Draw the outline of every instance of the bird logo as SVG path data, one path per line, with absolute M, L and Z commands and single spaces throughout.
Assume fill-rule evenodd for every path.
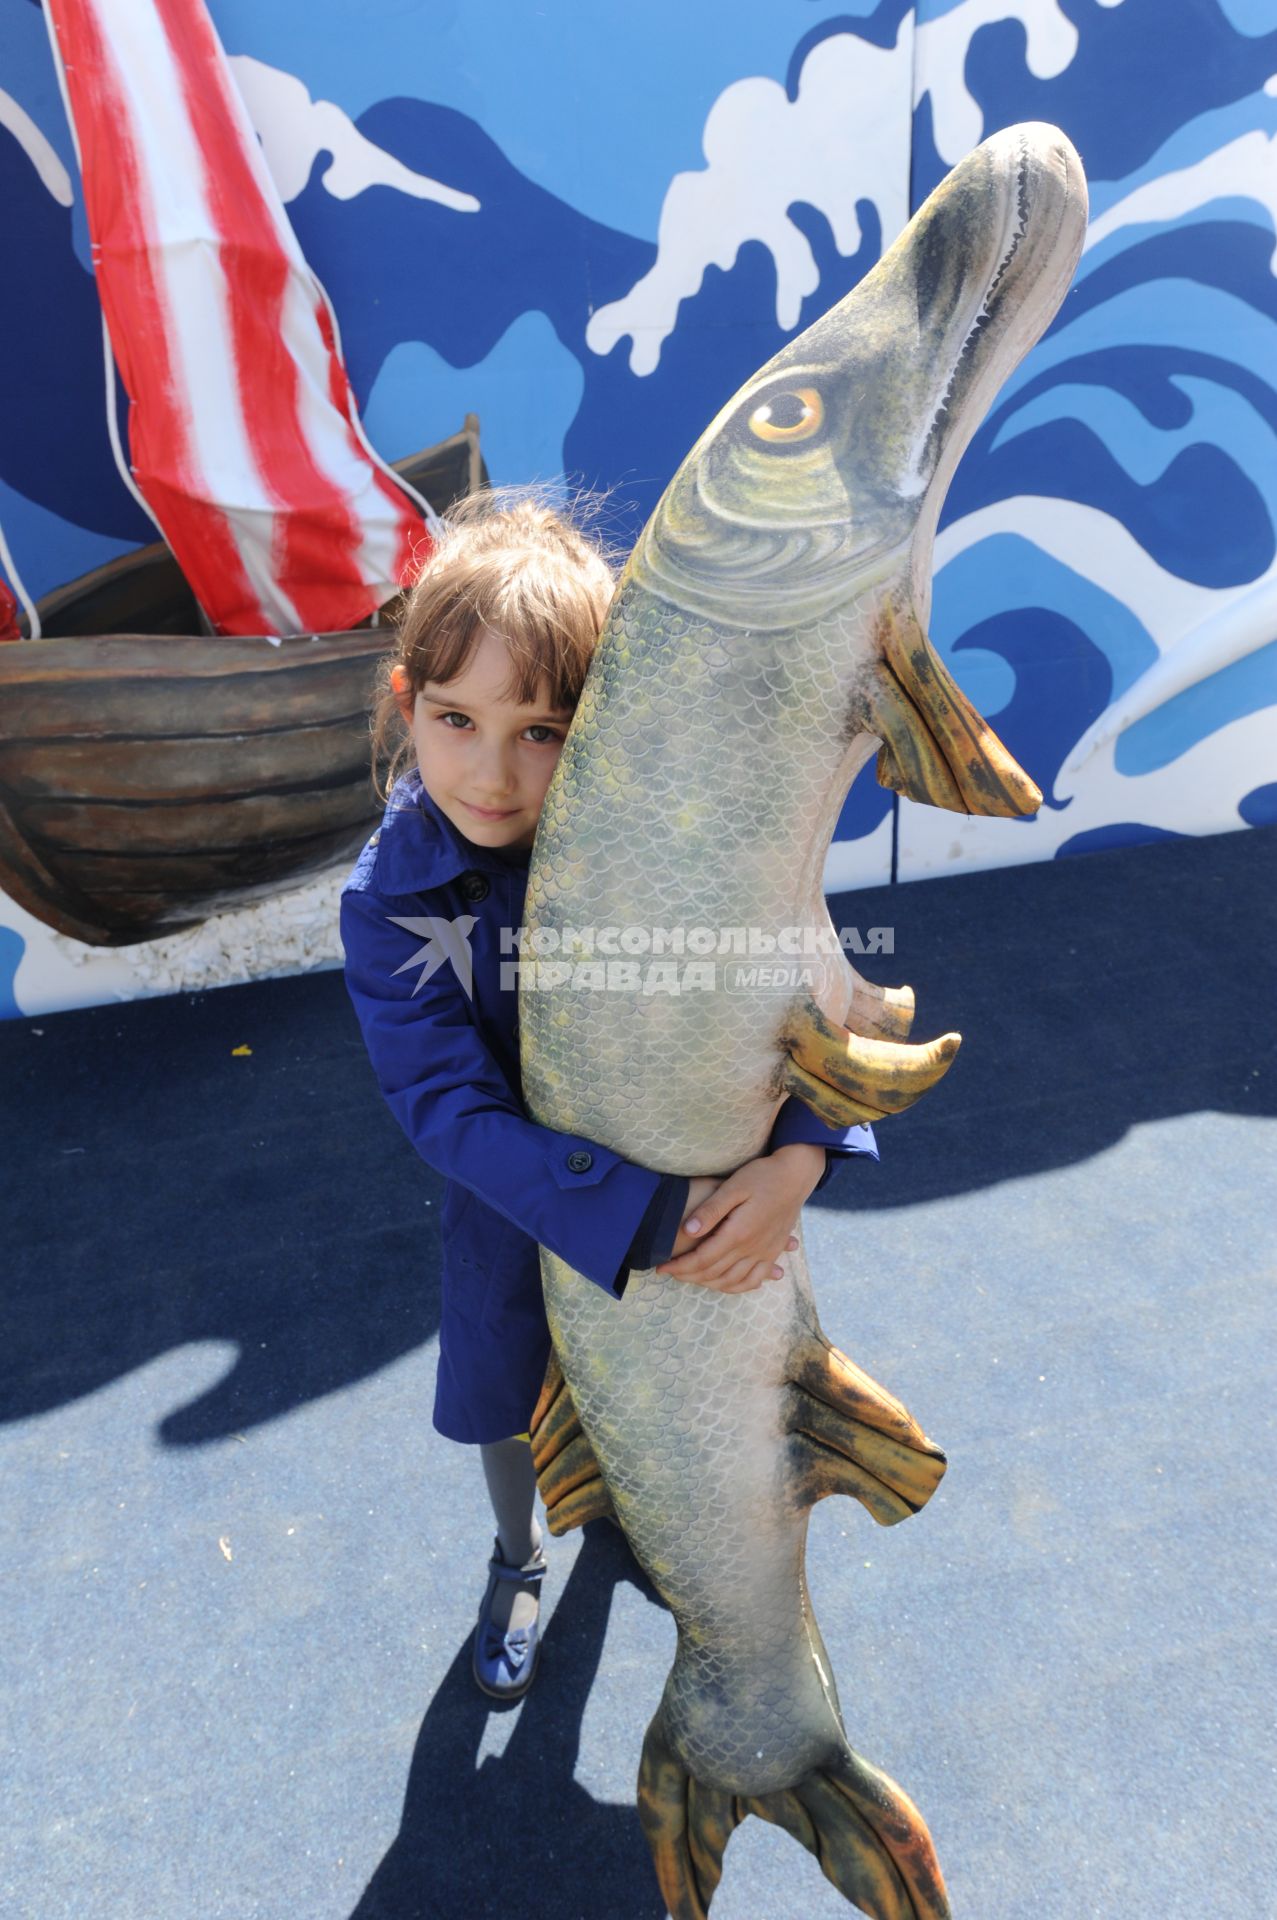
M 473 964 L 468 938 L 477 921 L 474 915 L 461 915 L 453 919 L 432 916 L 414 917 L 386 916 L 392 923 L 424 938 L 425 943 L 393 971 L 396 976 L 421 962 L 422 971 L 413 989 L 414 996 L 446 960 L 450 963 L 467 997 L 473 1000 Z

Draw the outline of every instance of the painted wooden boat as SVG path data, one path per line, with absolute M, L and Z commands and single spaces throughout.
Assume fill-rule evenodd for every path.
M 376 665 L 389 640 L 385 626 L 279 639 L 203 635 L 197 606 L 169 550 L 161 542 L 111 563 L 48 595 L 38 606 L 45 637 L 0 645 L 0 888 L 45 925 L 91 945 L 123 946 L 198 923 L 216 912 L 287 890 L 357 853 L 380 810 L 370 777 L 368 714 Z M 397 468 L 439 511 L 486 481 L 474 415 L 459 433 Z

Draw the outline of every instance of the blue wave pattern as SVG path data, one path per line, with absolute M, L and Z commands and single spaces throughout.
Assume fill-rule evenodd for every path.
M 800 104 L 804 65 L 837 35 L 879 61 L 927 29 L 959 34 L 961 69 L 941 83 L 973 102 L 982 133 L 1030 117 L 1063 126 L 1087 165 L 1096 235 L 1060 316 L 1003 392 L 964 457 L 943 515 L 932 633 L 956 674 L 1047 793 L 1042 825 L 1016 837 L 1019 858 L 1224 825 L 1217 791 L 1169 824 L 1159 775 L 1226 732 L 1277 714 L 1271 647 L 1207 660 L 1201 675 L 1131 715 L 1110 754 L 1105 817 L 1086 813 L 1069 755 L 1115 702 L 1139 702 L 1141 681 L 1169 649 L 1191 646 L 1195 607 L 1225 608 L 1267 577 L 1277 558 L 1277 167 L 1259 146 L 1277 140 L 1277 0 L 1006 0 L 1001 18 L 967 0 L 740 1 L 730 35 L 707 13 L 657 0 L 638 12 L 612 0 L 574 16 L 567 62 L 563 24 L 504 0 L 437 11 L 367 0 L 355 31 L 345 0 L 211 0 L 226 48 L 294 74 L 401 164 L 476 195 L 481 211 L 465 216 L 381 184 L 341 201 L 325 187 L 323 152 L 289 210 L 305 252 L 336 303 L 354 387 L 381 452 L 393 459 L 453 430 L 467 406 L 480 409 L 490 467 L 499 482 L 567 474 L 612 489 L 617 537 L 632 537 L 687 447 L 738 383 L 796 332 L 777 322 L 778 260 L 761 225 L 725 266 L 709 261 L 679 302 L 653 371 L 635 372 L 626 336 L 604 353 L 587 344 L 591 315 L 630 296 L 669 244 L 660 215 L 673 176 L 705 169 L 704 124 L 730 87 L 759 75 Z M 0 373 L 0 514 L 29 587 L 40 593 L 151 534 L 112 466 L 103 417 L 98 316 L 78 206 L 60 206 L 15 138 L 0 126 L 0 176 L 10 249 L 43 299 L 9 303 Z M 839 252 L 830 210 L 817 191 L 788 210 L 810 248 L 819 284 L 802 299 L 798 328 L 821 314 L 877 261 L 883 238 L 875 196 L 856 200 L 862 240 L 853 255 Z M 5 16 L 5 86 L 70 167 L 71 152 L 38 8 L 17 6 Z M 899 126 L 898 173 L 916 207 L 945 172 L 943 107 L 927 88 Z M 848 801 L 837 837 L 876 842 L 894 803 L 865 772 Z M 1232 770 L 1225 812 L 1237 825 L 1271 817 L 1271 786 L 1247 752 Z M 1019 525 L 1017 502 L 1057 503 L 1059 538 Z M 1031 35 L 1050 31 L 1076 40 L 1065 64 L 1030 56 Z M 1160 587 L 1130 588 L 1141 565 Z
M 1081 509 L 1071 553 L 1023 552 L 1015 584 L 998 535 L 976 541 L 938 575 L 935 637 L 969 687 L 964 652 L 994 647 L 983 602 L 1017 596 L 1024 623 L 1046 608 L 1067 622 L 1069 659 L 1032 657 L 1024 673 L 1044 693 L 1017 731 L 997 715 L 998 727 L 1066 817 L 1082 775 L 1060 775 L 1075 746 L 1094 724 L 1096 651 L 1111 668 L 1110 703 L 1129 691 L 1169 645 L 1192 649 L 1179 583 L 1228 599 L 1267 578 L 1277 557 L 1277 317 L 1273 194 L 1261 148 L 1277 135 L 1277 99 L 1263 89 L 1277 62 L 1277 6 L 1229 0 L 1213 11 L 1194 0 L 1125 0 L 1106 10 L 1065 6 L 1079 33 L 1076 56 L 1054 80 L 1026 75 L 1019 27 L 1000 22 L 972 38 L 965 78 L 988 129 L 1028 116 L 1061 124 L 1081 151 L 1089 175 L 1093 234 L 1070 296 L 1043 340 L 1008 383 L 964 459 L 942 517 L 942 528 L 1027 496 Z M 1211 667 L 1127 722 L 1104 773 L 1110 818 L 1055 840 L 1056 853 L 1163 836 L 1167 788 L 1145 780 L 1219 734 L 1221 750 L 1198 814 L 1176 801 L 1177 831 L 1207 830 L 1258 818 L 1243 805 L 1255 778 L 1255 734 L 1235 765 L 1226 764 L 1222 731 L 1250 715 L 1268 715 L 1267 764 L 1277 760 L 1277 681 L 1269 647 Z M 915 120 L 914 205 L 943 174 L 925 98 Z M 1125 594 L 1135 548 L 1165 574 L 1162 593 Z M 931 18 L 960 7 L 924 7 Z M 1249 138 L 1230 166 L 1229 148 Z

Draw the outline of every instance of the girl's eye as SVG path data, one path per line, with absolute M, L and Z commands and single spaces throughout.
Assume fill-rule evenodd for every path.
M 541 744 L 561 741 L 564 737 L 560 730 L 538 723 L 528 728 L 527 732 L 531 735 L 542 736 L 533 743 Z
M 455 711 L 446 713 L 440 716 L 444 723 L 446 724 L 456 721 L 460 722 L 463 727 L 470 724 L 467 717 L 460 713 Z

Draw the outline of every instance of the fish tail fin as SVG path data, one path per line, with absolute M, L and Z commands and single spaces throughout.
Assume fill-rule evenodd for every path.
M 786 1416 L 796 1454 L 801 1496 L 809 1505 L 838 1492 L 858 1498 L 877 1522 L 890 1526 L 925 1506 L 946 1470 L 946 1455 L 925 1434 L 903 1405 L 825 1339 L 816 1328 L 793 1355 Z
M 592 1447 L 583 1429 L 570 1392 L 553 1351 L 529 1431 L 539 1490 L 546 1509 L 548 1529 L 556 1537 L 597 1518 L 617 1518 Z
M 723 1854 L 733 1831 L 747 1815 L 748 1805 L 732 1793 L 707 1786 L 687 1771 L 666 1736 L 659 1710 L 645 1735 L 638 1782 L 638 1812 L 652 1855 L 660 1889 L 672 1920 L 705 1920 L 722 1874 Z
M 828 1881 L 872 1920 L 949 1920 L 950 1907 L 929 1831 L 915 1805 L 895 1782 L 847 1747 L 787 1788 L 750 1797 L 707 1786 L 688 1773 L 665 1734 L 659 1710 L 645 1738 L 639 1778 L 639 1813 L 653 1856 L 660 1889 L 672 1920 L 705 1920 L 722 1874 L 724 1851 L 733 1831 L 751 1813 L 784 1829 L 815 1855 Z

